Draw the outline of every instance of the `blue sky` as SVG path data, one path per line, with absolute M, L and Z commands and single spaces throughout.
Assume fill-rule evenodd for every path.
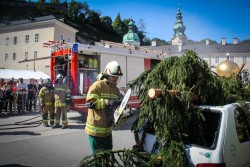
M 214 40 L 220 43 L 221 38 L 226 38 L 227 43 L 233 43 L 233 38 L 237 38 L 240 40 L 250 39 L 250 0 L 85 0 L 88 4 L 91 10 L 99 10 L 103 14 L 100 16 L 110 16 L 113 21 L 119 12 L 122 19 L 123 19 L 132 17 L 137 24 L 140 19 L 143 19 L 146 26 L 147 36 L 151 39 L 155 37 L 168 41 L 172 38 L 174 33 L 173 29 L 176 19 L 176 15 L 178 7 L 178 2 L 180 2 L 180 6 L 183 18 L 183 22 L 186 27 L 185 33 L 189 39 L 196 40 L 201 40 L 207 38 Z

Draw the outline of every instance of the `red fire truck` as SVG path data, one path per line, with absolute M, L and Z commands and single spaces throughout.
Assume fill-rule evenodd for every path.
M 117 86 L 122 90 L 126 90 L 127 83 L 133 80 L 137 77 L 144 71 L 150 69 L 168 54 L 161 52 L 163 51 L 152 50 L 147 48 L 139 47 L 128 45 L 120 44 L 112 42 L 104 41 L 99 42 L 94 45 L 81 44 L 75 43 L 71 43 L 57 42 L 51 41 L 44 44 L 51 49 L 50 64 L 51 78 L 53 83 L 57 82 L 56 81 L 56 75 L 61 74 L 65 77 L 64 81 L 69 84 L 72 92 L 72 101 L 71 110 L 82 112 L 88 112 L 85 104 L 86 94 L 90 85 L 95 81 L 98 74 L 103 70 L 104 70 L 107 63 L 114 60 L 119 62 L 123 73 L 123 76 L 119 82 Z M 136 108 L 139 107 L 139 102 L 136 96 L 132 95 L 130 98 L 129 103 L 130 107 Z

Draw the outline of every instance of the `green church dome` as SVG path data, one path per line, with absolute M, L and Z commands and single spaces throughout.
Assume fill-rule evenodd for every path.
M 138 46 L 140 45 L 140 41 L 139 36 L 135 33 L 133 31 L 134 26 L 134 22 L 131 20 L 128 25 L 129 29 L 128 33 L 123 36 L 123 43 L 126 44 L 130 44 Z

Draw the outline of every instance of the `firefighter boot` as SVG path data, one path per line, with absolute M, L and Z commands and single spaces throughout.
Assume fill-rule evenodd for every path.
M 50 117 L 50 125 L 53 126 L 54 125 L 55 113 L 52 113 Z
M 67 119 L 67 115 L 66 114 L 68 113 L 63 113 L 62 116 L 62 122 L 63 126 L 62 124 L 62 129 L 64 129 L 68 128 L 67 123 L 68 125 Z
M 48 127 L 49 126 L 48 123 L 48 113 L 43 113 L 42 116 L 43 121 L 42 119 L 43 125 L 44 127 Z
M 60 119 L 59 115 L 60 117 L 60 113 L 54 113 L 55 121 L 54 127 L 53 125 L 52 127 L 53 129 L 58 128 L 60 128 L 60 124 L 59 126 L 60 122 Z M 59 118 L 57 118 L 58 116 Z

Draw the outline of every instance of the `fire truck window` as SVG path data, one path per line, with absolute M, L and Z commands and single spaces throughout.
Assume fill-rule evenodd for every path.
M 242 143 L 250 140 L 250 125 L 248 121 L 250 121 L 246 118 L 249 118 L 250 114 L 249 111 L 246 111 L 241 108 L 238 105 L 234 112 L 235 120 L 235 124 L 238 138 L 241 144 Z

